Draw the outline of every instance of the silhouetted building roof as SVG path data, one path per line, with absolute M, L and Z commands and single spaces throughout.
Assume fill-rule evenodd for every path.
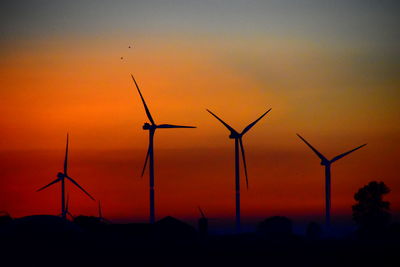
M 145 238 L 149 238 L 152 231 L 154 225 L 147 223 L 130 223 L 126 224 L 112 224 L 106 225 L 106 229 L 110 232 L 126 236 L 126 237 Z
M 154 225 L 154 233 L 156 238 L 165 239 L 172 241 L 178 241 L 189 240 L 194 239 L 197 235 L 195 228 L 188 224 L 170 216 L 168 216 L 158 221 Z
M 42 234 L 65 233 L 78 233 L 83 231 L 80 227 L 73 223 L 60 217 L 51 215 L 33 215 L 15 219 L 7 226 L 7 229 L 3 229 L 9 234 Z
M 0 215 L 0 228 L 3 225 L 10 223 L 13 219 L 12 218 L 7 212 L 2 212 L 1 210 Z

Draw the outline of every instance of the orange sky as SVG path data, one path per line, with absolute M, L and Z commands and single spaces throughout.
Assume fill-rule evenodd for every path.
M 296 136 L 297 131 L 329 158 L 367 142 L 366 147 L 335 163 L 332 168 L 332 215 L 350 215 L 353 196 L 357 189 L 372 180 L 383 180 L 392 190 L 388 197 L 394 214 L 400 213 L 400 185 L 396 168 L 396 160 L 400 153 L 399 136 L 399 79 L 393 70 L 399 63 L 391 61 L 360 40 L 346 39 L 330 44 L 321 36 L 281 34 L 264 35 L 257 32 L 226 33 L 222 36 L 200 31 L 197 35 L 165 30 L 152 34 L 145 34 L 128 28 L 120 32 L 81 34 L 34 35 L 2 40 L 0 77 L 0 210 L 6 210 L 14 216 L 59 212 L 59 185 L 36 194 L 36 189 L 51 181 L 62 167 L 66 131 L 70 133 L 70 174 L 97 199 L 102 201 L 105 215 L 111 219 L 137 220 L 146 221 L 148 214 L 148 173 L 142 180 L 139 176 L 147 148 L 147 133 L 140 128 L 147 119 L 129 75 L 134 73 L 156 122 L 189 125 L 196 125 L 198 129 L 159 130 L 155 136 L 156 180 L 156 206 L 158 218 L 167 214 L 180 217 L 196 217 L 198 204 L 212 217 L 234 217 L 234 188 L 233 141 L 229 139 L 227 130 L 205 111 L 207 107 L 240 131 L 270 107 L 271 112 L 244 137 L 250 184 L 250 190 L 242 190 L 242 219 L 275 215 L 299 216 L 314 215 L 323 216 L 324 200 L 324 171 L 317 158 Z M 96 204 L 68 184 L 71 197 L 70 209 L 73 214 L 96 214 Z

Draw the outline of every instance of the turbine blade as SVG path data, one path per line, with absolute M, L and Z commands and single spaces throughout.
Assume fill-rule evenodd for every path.
M 69 134 L 67 133 L 66 149 L 64 163 L 64 174 L 67 175 L 68 163 L 68 152 L 69 138 Z
M 232 132 L 237 133 L 236 130 L 235 130 L 221 119 L 216 115 L 214 113 L 207 109 L 207 111 L 222 123 L 228 130 Z
M 260 120 L 271 110 L 271 108 L 268 110 L 263 114 L 256 120 L 250 124 L 245 128 L 244 129 L 241 134 L 242 135 L 243 135 L 248 131 Z
M 144 166 L 142 170 L 141 176 L 142 178 L 146 169 L 147 163 L 149 158 L 151 147 L 150 149 L 150 145 L 149 145 L 146 156 Z
M 324 161 L 329 161 L 318 151 L 309 143 L 302 137 L 298 134 L 296 135 L 304 142 L 305 142 L 307 146 L 309 146 L 320 159 Z
M 244 147 L 243 145 L 242 138 L 239 138 L 239 140 L 242 156 L 244 167 L 245 174 L 246 180 L 246 186 L 248 190 L 248 179 L 247 168 L 245 154 Z
M 50 183 L 43 187 L 37 190 L 37 192 L 38 192 L 56 183 L 62 179 L 58 178 L 56 179 Z
M 157 128 L 197 128 L 194 126 L 184 126 L 176 125 L 164 124 L 160 124 L 162 125 L 157 125 Z
M 131 76 L 133 80 L 138 91 L 144 106 L 145 110 L 146 113 L 148 118 L 153 125 L 155 124 L 155 123 L 148 108 L 146 103 L 142 95 L 138 85 L 133 75 L 131 73 Z
M 65 177 L 67 178 L 80 189 L 88 196 L 93 200 L 95 201 L 95 199 L 85 190 L 74 180 L 70 177 L 68 176 Z
M 357 147 L 347 152 L 341 154 L 333 158 L 330 162 L 332 163 L 340 159 L 353 152 L 365 146 L 366 145 L 368 144 L 364 144 L 362 145 Z
M 205 218 L 206 218 L 206 217 L 201 208 L 200 207 L 199 205 L 198 208 L 202 217 Z

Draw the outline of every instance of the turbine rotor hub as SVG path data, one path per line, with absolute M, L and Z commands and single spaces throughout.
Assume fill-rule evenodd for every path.
M 233 132 L 231 132 L 231 134 L 229 136 L 230 139 L 235 139 L 240 138 L 240 134 Z
M 60 172 L 58 172 L 57 177 L 60 178 L 60 179 L 65 177 L 65 174 Z
M 153 125 L 148 123 L 144 123 L 143 128 L 142 126 L 143 130 L 152 130 L 156 129 L 156 125 Z
M 328 166 L 330 164 L 329 161 L 322 160 L 320 164 L 323 166 Z

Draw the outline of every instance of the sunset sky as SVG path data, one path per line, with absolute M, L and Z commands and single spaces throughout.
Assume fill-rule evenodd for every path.
M 354 193 L 362 186 L 373 180 L 383 181 L 393 190 L 388 196 L 394 216 L 400 216 L 400 178 L 397 165 L 400 154 L 400 57 L 400 2 L 367 0 L 341 1 L 312 0 L 306 1 L 170 0 L 158 1 L 2 1 L 0 11 L 0 208 L 15 217 L 33 214 L 58 214 L 60 209 L 60 186 L 56 185 L 41 192 L 35 191 L 56 178 L 57 171 L 62 171 L 66 134 L 70 134 L 70 175 L 102 203 L 105 217 L 118 221 L 146 221 L 148 217 L 148 172 L 140 179 L 148 142 L 148 132 L 140 128 L 147 119 L 138 94 L 130 77 L 131 73 L 135 76 L 156 122 L 197 126 L 197 129 L 158 130 L 155 137 L 156 218 L 168 215 L 189 219 L 199 217 L 197 206 L 201 206 L 211 218 L 234 218 L 234 141 L 228 138 L 229 132 L 205 110 L 210 109 L 239 131 L 268 109 L 273 110 L 244 136 L 249 176 L 249 190 L 245 190 L 245 179 L 242 171 L 242 219 L 244 223 L 275 215 L 283 215 L 295 219 L 309 216 L 324 221 L 324 170 L 316 156 L 295 134 L 299 133 L 329 158 L 365 143 L 369 145 L 332 165 L 332 219 L 344 217 L 350 220 Z M 71 214 L 97 215 L 97 204 L 68 183 Z

